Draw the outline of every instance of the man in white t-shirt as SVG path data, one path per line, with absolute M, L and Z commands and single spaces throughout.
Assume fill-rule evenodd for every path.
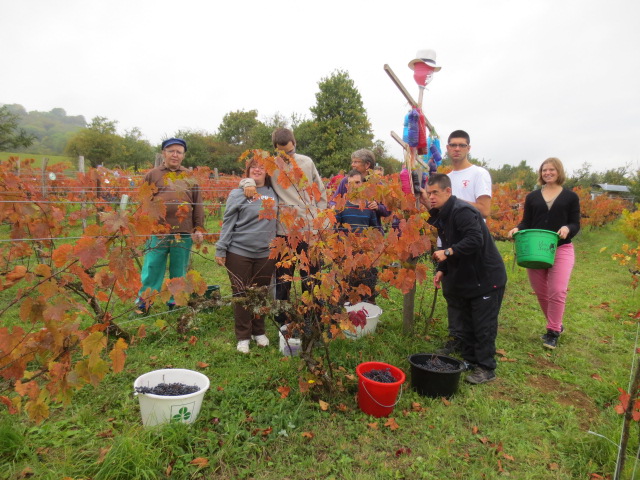
M 447 153 L 452 163 L 453 170 L 448 174 L 452 184 L 452 194 L 474 206 L 486 220 L 490 212 L 491 206 L 492 184 L 490 174 L 486 169 L 470 163 L 468 157 L 471 148 L 469 134 L 462 130 L 456 130 L 449 135 L 447 147 Z M 438 354 L 448 354 L 460 352 L 463 327 L 455 312 L 448 308 L 448 328 L 450 338 L 442 349 L 438 350 Z

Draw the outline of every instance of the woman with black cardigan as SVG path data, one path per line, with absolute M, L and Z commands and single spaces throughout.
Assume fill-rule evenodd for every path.
M 547 333 L 542 335 L 543 347 L 551 349 L 556 348 L 560 333 L 564 330 L 563 321 L 568 285 L 575 259 L 574 250 L 571 240 L 580 230 L 580 207 L 578 194 L 562 186 L 566 178 L 562 162 L 556 158 L 547 158 L 540 167 L 538 181 L 542 188 L 529 193 L 525 200 L 523 220 L 509 232 L 509 237 L 520 230 L 529 229 L 540 229 L 558 232 L 559 239 L 553 266 L 547 269 L 527 269 L 528 276 L 547 321 Z

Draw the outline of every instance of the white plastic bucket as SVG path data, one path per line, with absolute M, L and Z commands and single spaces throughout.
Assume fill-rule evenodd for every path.
M 279 346 L 281 353 L 285 356 L 297 356 L 301 348 L 301 339 L 297 338 L 293 338 L 285 339 L 285 338 L 282 332 L 287 332 L 287 325 L 281 327 L 281 331 L 279 331 Z
M 355 311 L 366 310 L 367 320 L 364 327 L 359 326 L 355 327 L 355 332 L 350 330 L 344 330 L 345 336 L 353 340 L 372 333 L 376 330 L 379 319 L 383 311 L 379 306 L 365 302 L 360 302 L 353 305 L 347 304 L 345 307 L 347 312 Z
M 204 396 L 210 385 L 209 378 L 198 372 L 185 369 L 162 369 L 143 374 L 134 381 L 134 387 L 147 387 L 152 388 L 162 383 L 181 383 L 185 385 L 197 385 L 201 390 L 190 394 L 177 396 L 164 396 L 152 394 L 135 393 L 138 396 L 143 424 L 149 426 L 172 422 L 193 423 L 198 416 Z

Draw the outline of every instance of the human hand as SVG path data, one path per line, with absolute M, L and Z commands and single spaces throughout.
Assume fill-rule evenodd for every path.
M 568 236 L 570 232 L 569 228 L 566 226 L 562 226 L 557 232 L 561 240 L 562 239 L 566 239 Z
M 224 267 L 226 263 L 226 257 L 220 257 L 216 256 L 215 259 L 216 263 L 219 265 Z
M 442 271 L 438 271 L 435 275 L 433 280 L 434 282 L 434 287 L 438 289 L 442 288 L 441 287 L 441 279 L 443 276 L 444 275 Z
M 204 238 L 203 233 L 199 231 L 197 231 L 193 233 L 192 232 L 191 237 L 192 239 L 195 244 L 198 245 L 202 243 Z
M 444 249 L 442 250 L 437 250 L 433 253 L 432 258 L 438 262 L 442 262 L 442 261 L 446 260 L 445 250 Z
M 377 210 L 378 208 L 378 203 L 375 201 L 369 201 L 367 205 L 370 210 Z
M 516 227 L 515 227 L 508 232 L 508 237 L 511 238 L 512 238 L 514 234 L 518 232 L 520 230 Z
M 257 192 L 256 187 L 254 186 L 248 186 L 244 188 L 244 194 L 246 198 L 252 198 L 256 196 Z

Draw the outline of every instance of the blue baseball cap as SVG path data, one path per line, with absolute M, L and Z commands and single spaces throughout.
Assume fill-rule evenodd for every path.
M 187 147 L 186 143 L 183 139 L 177 138 L 170 138 L 163 141 L 161 146 L 162 150 L 172 145 L 180 145 L 184 147 L 185 152 L 187 151 Z

